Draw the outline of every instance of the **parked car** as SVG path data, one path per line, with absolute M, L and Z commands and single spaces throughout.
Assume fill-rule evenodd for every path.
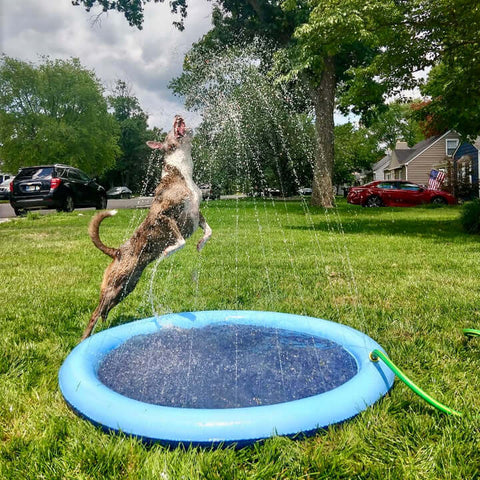
M 128 187 L 124 186 L 119 186 L 121 187 L 113 187 L 107 191 L 107 197 L 110 198 L 120 198 L 124 199 L 127 198 L 127 199 L 131 198 L 132 192 Z
M 280 197 L 282 196 L 282 192 L 279 190 L 281 189 L 271 188 L 270 187 L 265 189 L 265 196 L 270 197 Z
M 202 193 L 202 198 L 205 199 L 210 199 L 214 200 L 220 198 L 220 188 L 218 185 L 206 184 L 200 184 L 199 187 Z
M 307 195 L 311 195 L 312 193 L 312 188 L 306 187 L 300 187 L 298 191 L 299 195 L 303 196 Z
M 28 210 L 43 208 L 49 209 L 54 208 L 58 211 L 72 212 L 76 207 L 95 207 L 103 210 L 107 205 L 107 198 L 105 189 L 81 170 L 67 165 L 55 164 L 50 165 L 26 167 L 21 169 L 10 185 L 10 203 L 14 210 L 16 215 L 20 215 Z
M 347 198 L 348 203 L 361 205 L 367 207 L 394 206 L 414 206 L 427 203 L 442 205 L 453 204 L 457 203 L 456 198 L 450 194 L 446 192 L 438 190 L 430 190 L 421 185 L 405 181 L 393 180 L 389 181 L 375 181 L 365 185 L 352 187 L 349 190 Z
M 251 197 L 281 197 L 282 193 L 279 189 L 267 187 L 268 188 L 262 188 L 264 189 L 258 188 L 252 189 L 247 195 Z
M 0 184 L 0 200 L 5 200 L 9 198 L 10 194 L 10 184 L 13 180 L 13 177 L 6 180 Z
M 11 179 L 15 176 L 14 175 L 3 173 L 0 172 L 0 184 L 6 181 L 7 180 Z

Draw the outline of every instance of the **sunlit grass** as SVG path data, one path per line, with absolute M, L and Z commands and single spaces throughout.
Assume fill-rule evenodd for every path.
M 251 309 L 299 313 L 333 320 L 358 328 L 379 342 L 395 362 L 429 393 L 448 406 L 465 413 L 464 419 L 451 418 L 437 412 L 397 381 L 391 393 L 356 418 L 306 439 L 275 438 L 242 450 L 148 447 L 137 441 L 118 435 L 107 435 L 73 414 L 66 406 L 57 388 L 57 373 L 62 362 L 77 342 L 98 299 L 99 283 L 109 259 L 92 245 L 86 230 L 94 211 L 86 210 L 66 214 L 34 215 L 0 225 L 0 320 L 0 479 L 81 478 L 144 479 L 393 478 L 404 479 L 477 478 L 480 473 L 480 438 L 477 418 L 480 341 L 462 339 L 461 328 L 480 326 L 480 237 L 462 233 L 458 207 L 402 209 L 363 209 L 340 202 L 337 210 L 327 212 L 300 202 L 235 200 L 210 202 L 202 208 L 215 234 L 199 255 L 194 246 L 202 234 L 198 231 L 185 249 L 165 261 L 149 267 L 133 294 L 111 312 L 107 326 L 166 312 L 213 309 Z M 117 216 L 103 221 L 101 235 L 106 244 L 116 246 L 123 242 L 140 222 L 146 211 L 121 210 Z

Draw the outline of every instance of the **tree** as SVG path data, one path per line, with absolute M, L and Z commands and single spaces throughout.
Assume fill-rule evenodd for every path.
M 244 46 L 256 38 L 266 39 L 270 49 L 264 49 L 261 60 L 263 69 L 267 69 L 272 66 L 273 54 L 281 48 L 283 54 L 277 62 L 282 68 L 286 66 L 292 46 L 295 42 L 293 35 L 295 28 L 308 18 L 309 7 L 308 2 L 304 2 L 295 9 L 282 9 L 282 2 L 260 1 L 256 0 L 246 2 L 229 0 L 217 2 L 219 8 L 215 9 L 213 17 L 214 28 L 200 43 L 207 48 L 221 48 L 231 44 Z M 318 70 L 301 76 L 304 97 L 308 102 L 307 109 L 315 111 L 316 134 L 312 140 L 315 150 L 313 169 L 313 188 L 312 203 L 329 207 L 333 205 L 334 193 L 332 181 L 333 169 L 333 143 L 334 79 L 330 67 L 319 74 Z M 287 80 L 290 84 L 299 80 L 291 74 Z
M 425 138 L 424 132 L 415 116 L 415 110 L 420 102 L 415 102 L 412 104 L 396 101 L 389 104 L 377 115 L 368 128 L 379 144 L 391 150 L 395 148 L 397 141 L 404 141 L 411 147 Z
M 351 123 L 335 126 L 335 153 L 334 176 L 334 182 L 337 186 L 346 183 L 351 184 L 353 181 L 353 174 L 355 171 L 370 170 L 373 164 L 377 162 L 384 154 L 384 151 L 380 145 L 379 137 L 370 130 L 364 127 L 355 128 Z
M 152 138 L 152 133 L 148 129 L 148 115 L 141 109 L 138 99 L 132 94 L 131 89 L 124 81 L 117 80 L 112 94 L 107 99 L 110 107 L 113 111 L 113 115 L 119 124 L 120 132 L 118 143 L 121 153 L 114 166 L 105 173 L 103 181 L 111 186 L 118 185 L 125 185 L 129 187 L 135 192 L 141 192 L 148 186 L 144 185 L 152 151 L 146 145 L 146 141 Z
M 90 174 L 95 175 L 99 174 L 112 165 L 119 152 L 117 144 L 118 128 L 116 121 L 107 111 L 107 103 L 102 95 L 103 89 L 95 75 L 81 66 L 79 59 L 63 60 L 52 60 L 46 57 L 39 66 L 8 57 L 3 55 L 0 65 L 0 153 L 6 169 L 13 172 L 24 166 L 51 163 L 66 163 L 80 168 Z
M 396 6 L 392 15 L 384 20 L 380 17 L 373 19 L 373 31 L 383 32 L 379 44 L 383 45 L 370 65 L 354 72 L 356 78 L 377 76 L 388 92 L 423 85 L 423 80 L 415 74 L 426 69 L 430 71 L 428 80 L 421 92 L 429 97 L 424 103 L 415 105 L 417 113 L 416 118 L 422 120 L 427 135 L 441 133 L 453 127 L 465 138 L 475 138 L 480 130 L 480 85 L 478 81 L 480 73 L 480 10 L 476 3 L 463 0 L 410 0 L 401 2 L 395 2 Z
M 311 138 L 313 134 L 313 126 L 311 118 L 299 113 L 292 107 L 290 93 L 275 85 L 261 67 L 261 46 L 257 44 L 240 49 L 234 47 L 216 52 L 199 44 L 188 52 L 182 75 L 171 82 L 171 87 L 175 93 L 184 96 L 187 108 L 201 111 L 203 119 L 194 142 L 197 180 L 203 183 L 220 183 L 225 191 L 263 192 L 267 187 L 279 189 L 284 195 L 295 194 L 300 186 L 311 184 L 313 153 Z
M 480 89 L 479 85 L 480 71 L 480 62 L 465 69 L 461 64 L 449 64 L 441 63 L 432 69 L 429 74 L 427 83 L 422 89 L 422 93 L 432 99 L 423 103 L 417 110 L 417 117 L 435 133 L 442 133 L 449 129 L 454 129 L 465 138 L 473 141 L 480 133 Z M 476 54 L 480 55 L 480 51 Z
M 480 10 L 477 3 L 463 0 L 416 0 L 417 10 L 412 12 L 411 21 L 416 23 L 417 29 L 421 34 L 421 41 L 432 47 L 428 51 L 430 56 L 428 65 L 433 67 L 430 71 L 426 85 L 422 89 L 422 93 L 428 96 L 430 100 L 424 103 L 423 108 L 418 109 L 418 114 L 431 128 L 442 132 L 453 128 L 465 138 L 472 139 L 476 138 L 480 131 L 480 34 Z

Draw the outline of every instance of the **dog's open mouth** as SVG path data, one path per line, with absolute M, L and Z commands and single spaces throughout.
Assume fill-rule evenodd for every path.
M 177 116 L 174 123 L 174 134 L 177 139 L 182 137 L 185 136 L 186 130 L 186 126 L 184 121 L 182 117 L 178 116 Z

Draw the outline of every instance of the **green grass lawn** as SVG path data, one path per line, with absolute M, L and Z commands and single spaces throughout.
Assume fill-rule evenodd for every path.
M 194 247 L 201 235 L 198 231 L 181 252 L 156 265 L 151 265 L 133 293 L 111 312 L 108 322 L 97 329 L 167 312 L 214 309 L 245 309 L 281 311 L 329 319 L 357 328 L 377 340 L 400 367 L 437 400 L 465 414 L 462 418 L 449 417 L 433 409 L 397 380 L 389 394 L 357 417 L 305 439 L 274 438 L 244 449 L 165 448 L 158 445 L 150 446 L 121 435 L 107 435 L 67 409 L 56 383 L 60 365 L 79 339 L 98 298 L 98 287 L 109 259 L 92 245 L 86 230 L 94 211 L 87 210 L 43 216 L 35 214 L 0 225 L 0 479 L 298 479 L 302 478 L 409 479 L 471 479 L 480 477 L 479 385 L 480 339 L 464 340 L 461 328 L 480 328 L 480 238 L 461 232 L 458 207 L 401 209 L 361 209 L 340 201 L 337 209 L 326 212 L 300 202 L 236 200 L 209 202 L 202 210 L 215 233 L 200 255 Z M 116 217 L 104 221 L 100 235 L 106 244 L 116 246 L 130 236 L 146 211 L 121 210 Z

